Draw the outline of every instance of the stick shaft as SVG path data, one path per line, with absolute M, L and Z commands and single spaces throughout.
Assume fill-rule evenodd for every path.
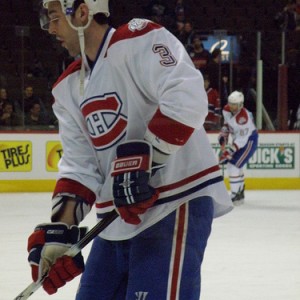
M 106 217 L 99 222 L 80 240 L 69 249 L 64 254 L 72 257 L 76 256 L 79 252 L 111 223 L 118 217 L 118 212 L 117 214 L 116 210 L 112 210 L 112 211 L 108 213 Z M 37 281 L 38 282 L 33 282 L 24 289 L 14 300 L 25 300 L 29 298 L 32 294 L 42 286 L 43 280 L 44 280 L 46 276 Z

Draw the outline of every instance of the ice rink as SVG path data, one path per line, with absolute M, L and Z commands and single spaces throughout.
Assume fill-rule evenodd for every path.
M 240 207 L 236 207 L 230 214 L 214 220 L 213 229 L 208 245 L 202 271 L 202 293 L 201 300 L 300 300 L 300 190 L 296 191 L 247 191 L 245 204 Z M 0 300 L 13 300 L 31 281 L 30 271 L 27 261 L 27 253 L 26 248 L 27 238 L 37 223 L 49 222 L 51 193 L 17 194 L 0 194 L 0 226 L 1 230 L 0 241 L 1 246 L 0 259 Z M 57 294 L 49 296 L 40 288 L 30 299 L 68 300 L 74 299 L 79 278 L 69 283 L 59 290 Z M 92 212 L 84 223 L 92 228 L 96 221 Z M 83 252 L 85 258 L 89 250 L 89 246 Z

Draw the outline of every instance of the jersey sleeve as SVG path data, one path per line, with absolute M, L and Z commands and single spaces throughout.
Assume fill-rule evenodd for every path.
M 182 131 L 187 133 L 186 140 L 194 129 L 200 129 L 204 123 L 208 110 L 208 103 L 201 73 L 196 69 L 182 44 L 168 31 L 164 28 L 147 20 L 139 20 L 140 24 L 132 29 L 130 23 L 122 30 L 131 32 L 125 34 L 130 35 L 130 38 L 121 41 L 119 51 L 124 47 L 129 47 L 126 57 L 123 58 L 131 69 L 130 75 L 134 77 L 134 81 L 139 85 L 139 88 L 146 97 L 152 101 L 158 104 L 159 109 L 153 117 L 161 120 L 165 115 L 166 121 L 171 120 L 168 125 L 179 128 L 178 132 Z M 151 121 L 151 129 L 155 128 L 156 135 L 160 129 Z M 178 139 L 182 140 L 182 136 Z

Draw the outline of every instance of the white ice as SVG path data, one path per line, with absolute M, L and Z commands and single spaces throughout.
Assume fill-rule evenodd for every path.
M 228 215 L 215 219 L 211 236 L 207 248 L 202 269 L 202 293 L 201 300 L 300 300 L 300 190 L 296 191 L 247 191 L 245 205 L 236 208 Z M 8 194 L 0 193 L 0 300 L 13 300 L 31 281 L 30 271 L 27 261 L 27 253 L 26 248 L 27 238 L 37 223 L 49 222 L 51 193 L 28 193 Z M 60 289 L 56 294 L 49 296 L 41 289 L 34 293 L 29 299 L 69 300 L 74 299 L 79 278 L 77 278 Z M 92 228 L 96 221 L 93 213 L 88 216 L 84 223 Z M 87 246 L 82 253 L 86 257 L 90 248 Z

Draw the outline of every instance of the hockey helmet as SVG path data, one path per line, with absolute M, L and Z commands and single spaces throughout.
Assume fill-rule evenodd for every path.
M 228 97 L 228 102 L 229 106 L 236 106 L 238 111 L 243 107 L 244 99 L 244 94 L 238 91 L 233 91 Z
M 109 0 L 43 0 L 42 4 L 44 9 L 47 10 L 50 2 L 54 2 L 56 1 L 61 3 L 62 10 L 64 14 L 68 17 L 69 17 L 74 14 L 75 10 L 75 6 L 76 2 L 83 3 L 85 3 L 88 7 L 90 16 L 92 16 L 98 13 L 102 13 L 103 14 L 108 18 L 110 14 L 109 9 Z M 46 30 L 48 29 L 50 20 L 48 19 L 47 14 L 45 11 L 41 11 L 40 16 L 40 21 L 42 29 Z
M 98 13 L 102 13 L 106 15 L 107 17 L 110 15 L 109 10 L 109 6 L 108 4 L 109 0 L 83 0 L 81 2 L 86 4 L 93 15 Z M 49 2 L 58 1 L 62 4 L 61 5 L 63 11 L 66 15 L 70 15 L 74 13 L 74 5 L 76 1 L 77 0 L 43 0 L 43 5 L 46 9 L 48 6 Z

